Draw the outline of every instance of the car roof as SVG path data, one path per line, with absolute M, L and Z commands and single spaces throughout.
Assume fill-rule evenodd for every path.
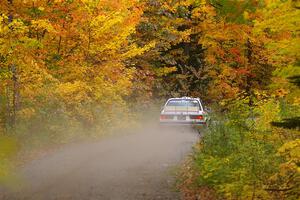
M 168 101 L 173 100 L 199 100 L 200 102 L 200 98 L 186 97 L 180 97 L 176 98 L 169 98 Z

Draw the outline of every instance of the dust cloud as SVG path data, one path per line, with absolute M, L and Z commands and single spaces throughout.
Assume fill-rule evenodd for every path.
M 165 200 L 170 199 L 180 199 L 180 195 L 174 190 L 174 176 L 173 171 L 184 159 L 191 151 L 193 144 L 199 140 L 199 133 L 190 127 L 174 126 L 162 126 L 158 124 L 157 120 L 150 120 L 144 123 L 140 127 L 124 131 L 124 133 L 103 138 L 98 141 L 80 143 L 67 145 L 60 149 L 52 152 L 43 157 L 30 162 L 17 171 L 22 181 L 18 190 L 2 193 L 1 199 L 6 200 L 16 199 L 29 200 L 89 200 L 93 199 L 108 200 L 133 200 L 138 199 L 148 200 L 161 199 Z

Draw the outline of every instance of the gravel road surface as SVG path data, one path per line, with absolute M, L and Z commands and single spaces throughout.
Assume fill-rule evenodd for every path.
M 180 195 L 174 189 L 174 170 L 192 149 L 192 145 L 199 139 L 198 133 L 190 128 L 176 127 L 169 128 L 156 125 L 145 125 L 142 129 L 136 130 L 126 134 L 108 137 L 99 141 L 68 145 L 62 148 L 30 162 L 19 171 L 22 182 L 22 187 L 8 195 L 2 195 L 2 199 L 31 200 L 160 200 L 173 200 L 180 199 Z

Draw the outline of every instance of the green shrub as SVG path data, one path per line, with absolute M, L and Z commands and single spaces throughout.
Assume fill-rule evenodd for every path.
M 268 183 L 268 178 L 275 173 L 280 162 L 280 157 L 276 156 L 277 148 L 276 144 L 267 141 L 271 132 L 265 131 L 258 131 L 253 124 L 254 119 L 246 116 L 250 116 L 252 112 L 246 113 L 239 110 L 234 111 L 216 119 L 205 133 L 201 142 L 200 147 L 196 150 L 194 158 L 195 168 L 200 173 L 196 180 L 199 187 L 208 186 L 212 188 L 218 193 L 220 197 L 230 199 L 250 199 L 254 198 L 269 199 L 273 199 L 265 189 Z

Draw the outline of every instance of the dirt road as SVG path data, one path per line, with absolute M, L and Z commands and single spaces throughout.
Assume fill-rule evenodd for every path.
M 147 125 L 141 130 L 128 134 L 110 137 L 97 142 L 71 145 L 65 147 L 39 159 L 27 164 L 20 172 L 23 180 L 23 188 L 12 196 L 7 196 L 6 199 L 55 200 L 77 199 L 80 200 L 154 200 L 158 199 L 167 200 L 173 200 L 180 199 L 180 195 L 174 190 L 174 176 L 172 172 L 177 165 L 184 159 L 191 150 L 192 145 L 198 140 L 198 135 L 195 131 L 185 128 L 166 128 L 162 129 L 157 126 L 153 126 Z

